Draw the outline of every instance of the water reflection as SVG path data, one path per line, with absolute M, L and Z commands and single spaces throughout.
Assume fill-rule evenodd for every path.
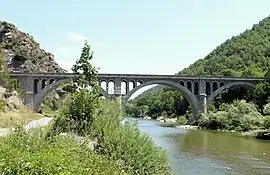
M 139 128 L 148 135 L 152 137 L 155 142 L 166 150 L 169 158 L 173 165 L 173 171 L 175 174 L 196 175 L 196 174 L 203 175 L 241 175 L 239 174 L 249 175 L 270 174 L 270 141 L 261 141 L 253 139 L 241 137 L 231 133 L 224 133 L 204 131 L 186 131 L 181 129 L 160 127 L 156 121 L 148 120 L 139 120 Z

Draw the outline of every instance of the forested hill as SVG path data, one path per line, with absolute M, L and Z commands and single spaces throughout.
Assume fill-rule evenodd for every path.
M 179 74 L 186 75 L 209 75 L 240 76 L 264 76 L 270 67 L 270 16 L 265 18 L 257 24 L 253 25 L 252 29 L 247 30 L 239 35 L 231 38 L 223 43 L 215 49 L 203 59 L 198 60 L 193 64 L 179 72 Z

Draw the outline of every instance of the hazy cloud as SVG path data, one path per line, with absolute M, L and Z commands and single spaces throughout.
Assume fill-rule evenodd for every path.
M 72 41 L 75 42 L 83 42 L 88 39 L 87 38 L 87 37 L 78 33 L 71 32 L 67 32 L 66 35 L 67 39 Z

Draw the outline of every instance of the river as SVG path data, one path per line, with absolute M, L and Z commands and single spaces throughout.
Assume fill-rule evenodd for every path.
M 265 141 L 257 140 L 236 135 L 232 133 L 225 133 L 199 130 L 199 131 L 167 127 L 160 127 L 157 121 L 151 120 L 144 120 L 143 119 L 139 120 L 139 129 L 152 138 L 156 143 L 158 145 L 162 147 L 167 151 L 168 157 L 172 165 L 172 172 L 177 175 L 252 175 L 270 175 L 270 141 Z

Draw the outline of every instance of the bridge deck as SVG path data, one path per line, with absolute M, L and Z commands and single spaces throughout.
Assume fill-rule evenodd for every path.
M 164 75 L 144 74 L 114 74 L 104 73 L 100 73 L 98 77 L 102 79 L 103 78 L 121 78 L 126 79 L 124 78 L 131 79 L 135 79 L 133 78 L 140 79 L 178 79 L 205 80 L 227 80 L 246 81 L 251 81 L 249 80 L 258 81 L 265 80 L 268 78 L 260 77 L 243 77 L 223 76 L 192 76 L 172 75 Z M 75 75 L 72 74 L 74 73 L 25 73 L 17 72 L 13 72 L 12 71 L 11 76 L 16 76 L 39 77 L 53 78 L 56 77 L 66 78 L 70 78 Z

